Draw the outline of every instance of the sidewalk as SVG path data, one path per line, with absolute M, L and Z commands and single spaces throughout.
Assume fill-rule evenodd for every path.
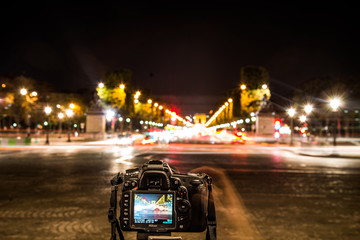
M 260 144 L 266 144 L 269 146 L 275 146 L 281 149 L 292 152 L 296 154 L 305 156 L 324 157 L 332 157 L 355 158 L 360 158 L 360 138 L 338 137 L 336 140 L 336 146 L 333 146 L 333 138 L 318 137 L 309 142 L 307 138 L 299 137 L 294 137 L 293 142 L 293 146 L 290 146 L 290 138 L 281 138 L 276 140 L 273 136 L 254 136 L 252 139 L 255 143 Z
M 346 158 L 350 158 L 359 159 L 360 161 L 360 146 L 323 146 L 325 147 L 309 146 L 306 147 L 302 146 L 279 146 L 281 149 L 292 152 L 299 155 L 305 156 L 320 157 L 324 157 L 324 158 L 328 157 L 333 158 L 333 157 Z

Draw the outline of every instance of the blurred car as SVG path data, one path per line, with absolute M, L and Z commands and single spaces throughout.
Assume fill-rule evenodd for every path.
M 244 132 L 238 131 L 239 132 L 235 132 L 233 135 L 232 139 L 232 143 L 240 143 L 244 144 L 246 141 L 246 134 Z
M 145 145 L 151 145 L 155 143 L 156 143 L 156 139 L 153 137 L 148 135 L 142 140 L 142 144 Z
M 129 134 L 119 134 L 117 138 L 117 140 L 116 144 L 119 145 L 133 145 L 134 143 L 134 142 L 131 135 Z

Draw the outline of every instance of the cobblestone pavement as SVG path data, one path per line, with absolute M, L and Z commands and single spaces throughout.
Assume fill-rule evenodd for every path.
M 109 205 L 110 187 L 109 180 L 118 172 L 142 164 L 153 157 L 161 158 L 183 172 L 202 166 L 209 166 L 218 170 L 223 168 L 227 178 L 223 181 L 215 175 L 215 197 L 218 220 L 218 239 L 360 239 L 360 159 L 329 159 L 298 156 L 287 151 L 246 149 L 245 150 L 235 154 L 208 151 L 182 153 L 181 149 L 173 150 L 169 153 L 149 150 L 133 151 L 129 148 L 77 149 L 66 148 L 34 151 L 0 151 L 0 239 L 109 239 L 110 226 L 107 220 L 107 212 Z M 180 235 L 187 239 L 204 239 L 204 233 L 186 233 Z M 127 232 L 124 239 L 135 239 L 135 233 Z

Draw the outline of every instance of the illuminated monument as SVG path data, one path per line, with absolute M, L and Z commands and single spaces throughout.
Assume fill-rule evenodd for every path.
M 86 116 L 86 131 L 87 133 L 100 134 L 105 134 L 106 121 L 105 114 L 102 107 L 101 108 L 100 100 L 97 95 L 96 93 L 93 100 L 92 100 Z

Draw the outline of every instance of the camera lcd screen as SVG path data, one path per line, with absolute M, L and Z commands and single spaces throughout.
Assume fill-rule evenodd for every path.
M 164 225 L 168 226 L 173 224 L 174 212 L 173 213 L 174 197 L 174 193 L 134 193 L 133 204 L 134 208 L 133 209 L 133 220 L 134 224 L 149 224 Z

